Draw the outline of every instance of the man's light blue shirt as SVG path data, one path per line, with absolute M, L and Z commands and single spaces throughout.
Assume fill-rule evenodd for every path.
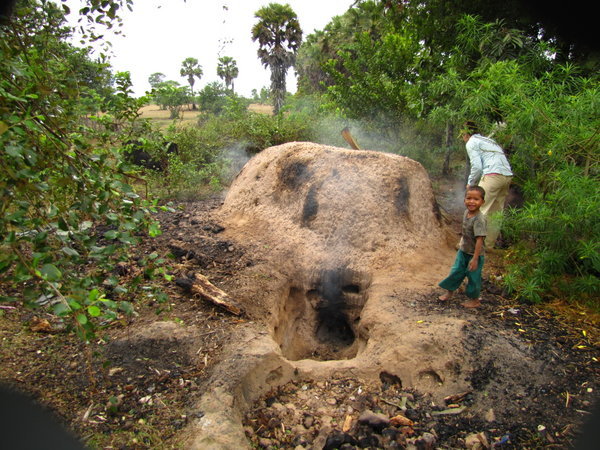
M 509 176 L 513 175 L 510 165 L 501 147 L 493 139 L 477 134 L 473 134 L 466 143 L 466 148 L 471 164 L 471 169 L 468 181 L 468 185 L 474 185 L 478 183 L 483 175 L 490 174 L 499 174 Z

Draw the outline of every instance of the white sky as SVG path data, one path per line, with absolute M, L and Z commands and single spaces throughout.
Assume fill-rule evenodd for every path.
M 236 93 L 250 97 L 252 90 L 270 86 L 270 70 L 262 66 L 257 57 L 258 44 L 251 39 L 251 28 L 256 23 L 255 12 L 262 7 L 274 2 L 290 5 L 297 15 L 304 37 L 316 30 L 322 30 L 332 17 L 343 14 L 355 0 L 186 0 L 134 0 L 133 12 L 126 11 L 121 14 L 124 23 L 122 29 L 125 36 L 112 36 L 107 38 L 113 43 L 111 63 L 115 71 L 130 71 L 135 94 L 142 95 L 149 89 L 148 78 L 152 73 L 159 72 L 165 74 L 167 80 L 175 80 L 183 86 L 188 86 L 187 79 L 179 75 L 182 61 L 188 57 L 195 57 L 203 68 L 204 76 L 195 82 L 193 91 L 197 92 L 210 82 L 221 81 L 215 73 L 219 56 L 231 56 L 236 60 L 239 74 L 234 83 Z M 292 68 L 288 70 L 287 91 L 296 92 L 296 79 Z M 78 11 L 81 0 L 67 0 L 72 12 Z

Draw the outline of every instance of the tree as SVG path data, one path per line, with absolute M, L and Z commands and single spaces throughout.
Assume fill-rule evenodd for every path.
M 210 82 L 199 92 L 198 99 L 201 111 L 219 115 L 224 109 L 227 103 L 228 96 L 228 92 L 221 82 Z
M 165 79 L 165 75 L 163 73 L 158 72 L 151 74 L 148 79 L 148 81 L 152 89 L 156 89 Z
M 166 103 L 161 95 L 159 91 L 166 81 L 165 80 L 165 74 L 158 72 L 149 75 L 148 81 L 151 87 L 152 91 L 151 95 L 154 102 L 160 106 L 161 110 L 166 109 Z M 172 81 L 173 84 L 177 82 Z
M 252 27 L 252 41 L 258 41 L 259 45 L 258 56 L 264 66 L 271 69 L 271 91 L 273 98 L 274 114 L 278 113 L 282 107 L 286 91 L 286 76 L 288 68 L 294 65 L 297 52 L 302 40 L 302 32 L 296 14 L 288 4 L 284 5 L 273 3 L 258 10 L 254 16 L 260 20 Z
M 195 78 L 201 79 L 203 72 L 202 67 L 198 64 L 198 60 L 196 58 L 188 57 L 182 62 L 182 66 L 180 70 L 181 77 L 187 77 L 191 92 L 193 109 L 196 109 L 196 107 L 193 99 L 194 93 L 193 87 L 195 82 Z
M 154 95 L 155 101 L 164 109 L 169 109 L 171 119 L 175 119 L 179 118 L 182 107 L 190 102 L 191 95 L 188 87 L 181 86 L 175 81 L 169 80 L 159 84 L 156 89 Z
M 127 258 L 127 248 L 137 241 L 136 233 L 148 230 L 148 211 L 140 198 L 129 185 L 126 169 L 114 144 L 120 130 L 128 134 L 141 104 L 130 96 L 131 88 L 127 73 L 117 76 L 115 90 L 101 108 L 106 112 L 100 117 L 87 116 L 83 120 L 82 93 L 89 93 L 89 84 L 106 75 L 105 69 L 92 62 L 80 64 L 86 53 L 75 51 L 67 41 L 70 31 L 65 25 L 64 8 L 48 1 L 24 0 L 17 4 L 10 22 L 0 26 L 0 146 L 4 151 L 0 152 L 0 277 L 19 297 L 0 296 L 0 301 L 20 301 L 35 308 L 38 298 L 51 299 L 49 308 L 87 341 L 94 333 L 93 323 L 115 320 L 121 311 L 132 312 L 131 304 L 114 291 L 109 294 L 107 289 L 116 263 Z M 86 125 L 93 119 L 107 125 L 98 132 Z M 153 233 L 159 231 L 155 224 Z
M 217 74 L 224 82 L 228 89 L 230 85 L 233 92 L 234 89 L 233 79 L 237 78 L 239 72 L 236 61 L 231 57 L 226 56 L 219 58 L 217 69 Z

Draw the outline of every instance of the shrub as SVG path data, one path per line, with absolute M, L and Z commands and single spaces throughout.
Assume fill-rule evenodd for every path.
M 586 177 L 581 168 L 571 165 L 551 173 L 546 183 L 520 211 L 515 210 L 509 211 L 505 225 L 505 232 L 509 238 L 518 243 L 513 251 L 506 279 L 507 288 L 518 297 L 535 302 L 541 301 L 547 294 L 564 295 L 574 298 L 596 298 L 596 307 L 600 307 L 597 300 L 600 289 L 600 230 L 600 184 L 596 178 Z

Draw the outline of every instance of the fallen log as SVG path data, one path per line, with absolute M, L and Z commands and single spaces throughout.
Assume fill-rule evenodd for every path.
M 241 315 L 243 311 L 236 301 L 230 297 L 227 293 L 212 284 L 203 274 L 195 273 L 193 277 L 175 280 L 176 284 L 192 294 L 196 294 L 203 298 L 237 316 Z

